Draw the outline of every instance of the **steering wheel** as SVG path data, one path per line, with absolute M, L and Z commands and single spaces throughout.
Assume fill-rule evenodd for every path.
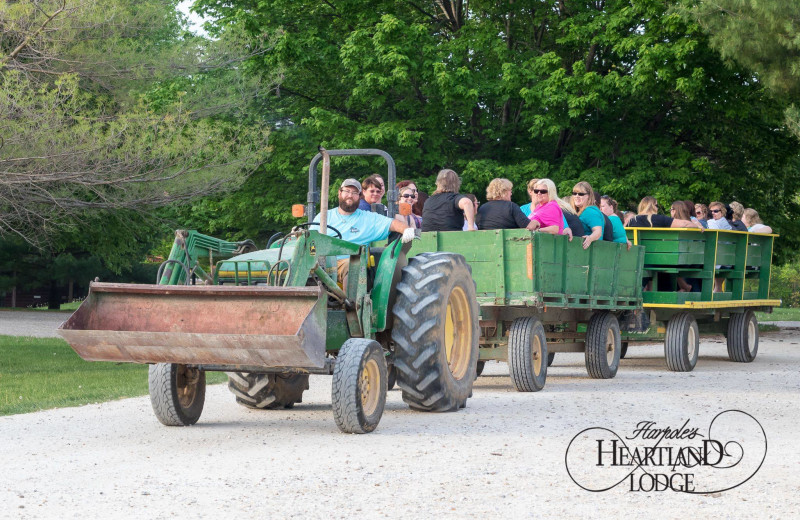
M 307 228 L 313 225 L 319 226 L 319 222 L 312 222 L 310 223 L 306 222 L 308 223 L 303 223 L 296 226 L 294 227 L 297 228 Z M 335 232 L 337 236 L 337 238 L 342 239 L 342 234 L 334 227 L 328 224 L 327 227 L 328 228 Z

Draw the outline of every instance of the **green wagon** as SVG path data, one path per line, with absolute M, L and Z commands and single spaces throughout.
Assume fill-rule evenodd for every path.
M 519 391 L 538 391 L 544 387 L 548 365 L 556 352 L 585 352 L 586 369 L 593 378 L 613 378 L 617 372 L 621 353 L 621 334 L 618 317 L 641 308 L 643 302 L 641 281 L 645 255 L 644 247 L 634 246 L 629 251 L 624 243 L 596 242 L 584 250 L 580 240 L 569 241 L 566 237 L 519 230 L 488 230 L 473 232 L 437 232 L 423 233 L 419 242 L 415 242 L 410 254 L 423 255 L 438 251 L 447 251 L 462 255 L 471 267 L 480 309 L 480 342 L 479 371 L 488 360 L 508 361 L 512 381 Z
M 700 332 L 720 332 L 726 336 L 729 359 L 738 362 L 751 362 L 756 358 L 758 347 L 758 325 L 755 311 L 771 311 L 781 301 L 769 298 L 771 263 L 775 234 L 759 234 L 735 231 L 678 229 L 668 228 L 631 228 L 627 230 L 629 240 L 645 249 L 643 278 L 649 283 L 649 290 L 643 292 L 643 320 L 631 320 L 629 328 L 623 327 L 623 352 L 627 351 L 627 344 L 664 339 L 666 364 L 672 371 L 692 371 L 698 359 Z M 678 291 L 678 277 L 691 281 L 695 290 L 689 292 Z M 714 292 L 714 278 L 724 280 L 723 292 Z

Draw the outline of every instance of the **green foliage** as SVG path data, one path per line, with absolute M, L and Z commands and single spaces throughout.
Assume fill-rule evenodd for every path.
M 83 361 L 62 339 L 0 336 L 0 416 L 63 407 L 76 406 L 147 394 L 147 366 L 137 364 Z M 225 382 L 227 377 L 221 373 L 209 373 L 207 380 L 209 384 Z
M 798 193 L 798 141 L 783 127 L 785 103 L 768 96 L 747 70 L 727 65 L 698 24 L 669 9 L 687 5 L 683 0 L 586 3 L 456 1 L 464 15 L 445 15 L 438 2 L 353 1 L 327 2 L 272 0 L 197 0 L 195 7 L 210 18 L 215 35 L 232 30 L 276 34 L 275 51 L 249 63 L 251 73 L 263 75 L 280 68 L 282 76 L 275 94 L 264 100 L 267 116 L 279 121 L 272 139 L 273 161 L 250 178 L 246 196 L 235 194 L 214 203 L 214 224 L 235 233 L 237 221 L 260 233 L 284 224 L 290 202 L 304 202 L 305 168 L 319 143 L 327 148 L 379 147 L 391 152 L 398 164 L 398 179 L 411 178 L 430 192 L 433 176 L 441 167 L 452 167 L 464 176 L 463 190 L 482 197 L 487 181 L 496 176 L 508 177 L 515 185 L 515 201 L 526 202 L 524 186 L 531 177 L 549 175 L 565 194 L 578 179 L 590 181 L 597 191 L 615 196 L 624 208 L 632 208 L 643 195 L 653 194 L 661 200 L 737 200 L 760 211 L 786 238 L 779 242 L 779 256 L 796 250 L 800 209 L 788 194 Z M 351 159 L 335 161 L 333 173 L 340 178 L 382 171 L 367 160 Z M 280 184 L 277 200 L 271 187 Z M 232 212 L 220 218 L 219 208 Z
M 794 261 L 781 266 L 774 266 L 770 283 L 770 296 L 774 298 L 778 298 L 782 300 L 782 306 L 795 308 L 800 307 L 800 262 Z

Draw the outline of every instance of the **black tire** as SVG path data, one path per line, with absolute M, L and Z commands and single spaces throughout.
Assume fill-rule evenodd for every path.
M 728 325 L 727 346 L 729 357 L 732 361 L 748 363 L 753 361 L 757 357 L 759 337 L 757 319 L 755 313 L 749 309 L 742 313 L 731 314 Z
M 372 340 L 360 338 L 351 338 L 345 342 L 339 351 L 334 368 L 332 384 L 332 405 L 335 422 L 343 433 L 369 433 L 377 427 L 385 407 L 388 375 L 383 350 L 380 344 Z
M 516 318 L 512 323 L 509 330 L 508 349 L 508 362 L 511 379 L 518 392 L 533 392 L 542 390 L 546 381 L 548 355 L 544 329 L 543 325 L 539 319 L 535 317 Z
M 387 367 L 388 373 L 387 390 L 391 390 L 395 387 L 397 376 L 397 372 L 393 363 Z
M 478 361 L 476 367 L 476 378 L 480 376 L 481 376 L 482 373 L 485 367 L 485 361 Z
M 548 367 L 552 366 L 555 356 L 555 352 L 548 352 L 547 361 L 547 367 Z
M 228 377 L 228 388 L 236 397 L 236 401 L 243 406 L 253 409 L 267 409 L 292 408 L 294 404 L 302 402 L 302 393 L 309 388 L 309 376 L 302 374 L 259 374 L 239 372 L 229 372 Z
M 627 352 L 629 344 L 630 343 L 626 341 L 622 341 L 621 344 L 620 359 L 625 359 Z
M 621 350 L 620 345 L 621 341 L 618 321 L 614 315 L 606 311 L 601 311 L 593 314 L 587 326 L 585 341 L 585 362 L 587 371 L 592 378 L 601 379 L 612 379 L 616 374 L 619 364 Z
M 471 277 L 471 270 L 462 256 L 450 253 L 428 253 L 414 257 L 402 271 L 401 280 L 397 286 L 397 298 L 392 310 L 394 317 L 392 339 L 396 346 L 394 363 L 397 369 L 397 384 L 403 390 L 402 398 L 413 409 L 439 412 L 454 411 L 465 406 L 476 377 L 478 357 L 479 324 L 475 284 Z
M 159 363 L 149 366 L 148 382 L 151 404 L 156 416 L 161 423 L 168 426 L 187 426 L 195 424 L 199 419 L 203 409 L 205 397 L 206 376 L 204 371 L 178 364 Z
M 672 316 L 667 325 L 665 339 L 665 357 L 667 366 L 671 371 L 680 372 L 689 372 L 693 370 L 698 360 L 699 348 L 699 329 L 693 314 L 682 312 Z

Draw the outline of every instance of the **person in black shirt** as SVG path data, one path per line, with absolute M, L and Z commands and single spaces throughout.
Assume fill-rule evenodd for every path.
M 459 231 L 463 229 L 465 219 L 472 230 L 474 226 L 475 209 L 471 200 L 465 196 L 458 193 L 461 181 L 456 172 L 450 169 L 444 169 L 439 172 L 436 181 L 436 190 L 426 201 L 423 209 L 422 222 L 422 231 Z
M 479 207 L 476 222 L 480 230 L 526 228 L 533 231 L 537 225 L 524 215 L 519 206 L 511 201 L 511 196 L 513 185 L 508 179 L 496 178 L 491 181 L 486 190 L 487 202 Z

